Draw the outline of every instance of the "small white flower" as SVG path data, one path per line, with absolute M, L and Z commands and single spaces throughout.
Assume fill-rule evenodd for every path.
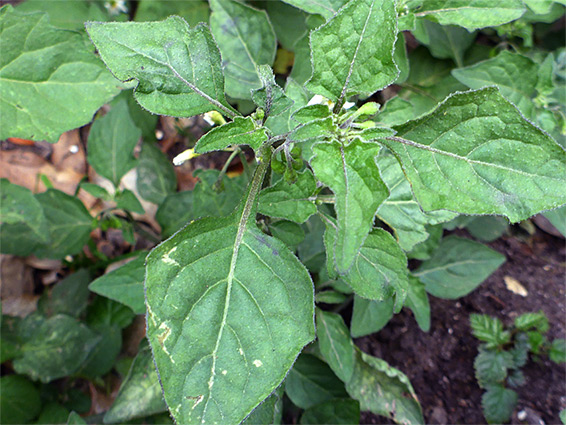
M 195 153 L 193 148 L 184 151 L 179 154 L 173 159 L 173 163 L 175 166 L 179 166 L 183 164 L 185 162 L 195 157 L 199 156 L 199 154 Z
M 210 126 L 221 125 L 225 124 L 227 122 L 224 118 L 219 112 L 215 111 L 210 111 L 202 115 L 205 122 L 207 122 Z
M 128 11 L 127 5 L 125 0 L 111 0 L 106 2 L 105 1 L 104 7 L 106 8 L 110 15 L 118 15 L 121 13 L 127 13 Z
M 328 102 L 328 99 L 327 99 L 320 95 L 314 95 L 307 104 L 308 106 L 316 104 L 323 104 L 324 102 Z
M 345 102 L 343 107 L 344 109 L 348 109 L 352 108 L 355 104 L 355 102 Z

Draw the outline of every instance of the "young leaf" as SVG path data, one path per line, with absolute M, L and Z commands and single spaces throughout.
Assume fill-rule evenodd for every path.
M 474 362 L 474 366 L 476 378 L 481 386 L 485 388 L 490 385 L 503 382 L 507 375 L 507 370 L 512 367 L 514 363 L 512 354 L 508 351 L 486 350 L 480 350 L 480 352 Z
M 407 376 L 397 369 L 390 366 L 383 360 L 363 353 L 356 347 L 355 352 L 356 360 L 351 380 L 347 383 L 346 388 L 351 397 L 359 401 L 361 411 L 369 411 L 390 418 L 400 424 L 420 424 L 424 423 L 420 406 L 417 397 Z
M 90 283 L 89 288 L 91 291 L 121 303 L 131 308 L 137 314 L 141 314 L 145 313 L 145 304 L 143 286 L 145 275 L 145 269 L 144 265 L 145 259 L 145 253 L 141 253 L 137 258 L 114 270 L 107 273 Z
M 263 88 L 252 90 L 251 95 L 253 102 L 264 111 L 266 117 L 279 115 L 280 114 L 293 105 L 293 101 L 285 95 L 284 91 L 276 83 L 272 68 L 268 65 L 260 65 L 258 68 L 258 74 Z
M 247 145 L 256 150 L 267 140 L 266 128 L 257 126 L 252 117 L 235 117 L 234 121 L 229 122 L 223 125 L 213 128 L 199 139 L 194 149 L 196 153 L 204 153 L 219 150 L 223 150 L 229 146 Z
M 107 66 L 120 81 L 138 80 L 135 96 L 142 107 L 156 114 L 183 117 L 187 117 L 203 113 L 213 109 L 232 117 L 236 114 L 224 98 L 224 78 L 222 73 L 220 52 L 208 28 L 202 23 L 191 29 L 182 18 L 174 16 L 160 22 L 147 22 L 110 23 L 86 22 L 86 28 L 89 35 Z
M 256 197 L 269 164 L 269 154 L 265 152 L 240 207 L 229 216 L 221 218 L 205 218 L 191 223 L 152 251 L 147 258 L 146 291 L 148 334 L 163 388 L 166 402 L 175 420 L 182 423 L 236 423 L 241 421 L 280 384 L 303 347 L 314 338 L 313 307 L 313 284 L 306 270 L 283 243 L 262 233 L 255 225 Z
M 95 120 L 91 127 L 88 139 L 87 151 L 88 153 L 87 160 L 97 173 L 111 181 L 117 187 L 123 175 L 136 165 L 137 161 L 133 155 L 133 151 L 141 136 L 141 130 L 134 123 L 130 116 L 128 105 L 125 99 L 113 105 L 110 111 L 103 117 Z
M 515 319 L 515 327 L 522 331 L 526 331 L 530 330 L 535 329 L 542 333 L 546 333 L 549 329 L 549 324 L 548 319 L 544 313 L 541 311 L 537 313 L 526 313 L 519 316 Z
M 123 189 L 125 190 L 120 191 L 115 194 L 116 208 L 125 210 L 133 213 L 142 214 L 145 212 L 140 202 L 134 193 L 127 189 Z
M 407 296 L 405 303 L 406 307 L 412 311 L 419 327 L 422 331 L 427 332 L 430 330 L 431 322 L 431 313 L 429 301 L 424 284 L 423 284 L 417 279 L 410 275 L 409 280 L 409 286 Z
M 337 232 L 333 249 L 335 266 L 339 273 L 343 274 L 348 272 L 358 254 L 359 250 L 372 227 L 376 211 L 381 203 L 389 196 L 389 191 L 381 179 L 379 171 L 376 165 L 375 158 L 379 151 L 379 145 L 372 143 L 363 143 L 358 138 L 346 145 L 337 141 L 329 143 L 320 143 L 313 146 L 314 157 L 310 162 L 317 179 L 330 188 L 336 196 Z
M 162 390 L 159 381 L 157 373 L 152 359 L 150 349 L 146 346 L 140 349 L 131 366 L 126 377 L 122 383 L 117 396 L 112 406 L 106 413 L 103 420 L 105 424 L 110 423 L 124 423 L 133 419 L 167 411 L 167 408 L 163 400 Z
M 438 248 L 430 259 L 422 263 L 420 267 L 413 273 L 425 286 L 428 293 L 439 298 L 454 299 L 467 295 L 477 287 L 505 261 L 505 256 L 478 242 L 454 236 L 450 236 L 443 239 Z
M 480 340 L 488 343 L 488 348 L 494 348 L 502 344 L 509 342 L 510 338 L 509 332 L 504 331 L 502 322 L 498 319 L 487 315 L 471 314 L 470 317 L 470 323 L 474 336 Z
M 518 394 L 513 390 L 504 388 L 502 385 L 494 385 L 489 388 L 487 392 L 482 395 L 482 408 L 487 421 L 490 424 L 499 424 L 508 422 L 517 404 Z
M 272 65 L 276 51 L 276 43 L 275 34 L 266 13 L 234 0 L 211 0 L 210 5 L 212 12 L 210 19 L 210 26 L 222 54 L 224 72 L 226 79 L 226 92 L 229 96 L 239 99 L 251 99 L 251 89 L 259 89 L 262 85 L 258 69 L 259 65 Z
M 166 155 L 162 152 L 155 143 L 151 142 L 143 142 L 137 169 L 137 177 L 136 186 L 141 197 L 146 200 L 160 205 L 167 196 L 176 192 L 177 185 L 177 181 L 174 169 Z
M 549 350 L 549 359 L 558 364 L 566 363 L 566 339 L 555 339 L 552 343 Z
M 304 425 L 309 424 L 341 424 L 348 425 L 355 424 L 360 422 L 360 404 L 358 401 L 347 398 L 343 399 L 337 399 L 326 401 L 306 409 L 301 416 L 300 420 L 300 424 Z
M 393 297 L 380 301 L 369 300 L 355 295 L 350 331 L 352 337 L 356 338 L 374 333 L 379 331 L 393 318 L 395 301 Z
M 288 375 L 285 382 L 285 392 L 292 402 L 297 406 L 303 409 L 307 409 L 317 404 L 337 398 L 347 397 L 344 385 L 336 376 L 327 364 L 313 355 L 309 354 L 301 354 L 293 366 Z
M 19 375 L 7 375 L 0 378 L 0 385 L 2 389 L 2 396 L 0 399 L 0 422 L 4 424 L 20 424 L 27 423 L 34 419 L 40 413 L 41 407 L 41 402 L 40 393 L 33 383 L 23 376 Z
M 314 194 L 316 187 L 316 183 L 312 172 L 308 170 L 297 174 L 297 181 L 291 186 L 282 179 L 272 186 L 261 191 L 259 195 L 259 202 L 258 211 L 263 214 L 273 217 L 278 217 L 301 223 L 305 222 L 309 217 L 318 211 L 313 201 L 308 199 Z
M 306 91 L 303 86 L 299 84 L 291 78 L 289 76 L 285 88 L 285 96 L 293 101 L 293 105 L 288 109 L 279 115 L 268 117 L 265 126 L 270 129 L 275 136 L 286 133 L 296 127 L 296 123 L 292 121 L 291 116 L 294 111 L 301 107 L 306 105 L 309 99 Z M 275 2 L 269 2 L 270 4 Z
M 347 0 L 282 0 L 287 3 L 297 8 L 305 11 L 311 14 L 320 14 L 327 20 L 333 17 L 343 5 L 347 3 Z
M 566 181 L 562 171 L 566 165 L 566 151 L 545 133 L 523 118 L 519 111 L 501 95 L 494 86 L 479 90 L 454 94 L 448 98 L 431 114 L 396 128 L 399 137 L 389 138 L 386 144 L 399 158 L 417 199 L 424 210 L 446 209 L 466 214 L 503 214 L 513 222 L 523 220 L 542 210 L 554 208 L 566 203 L 566 193 L 563 189 Z
M 324 25 L 311 33 L 310 38 L 312 53 L 313 75 L 306 88 L 314 93 L 322 95 L 334 101 L 339 110 L 349 96 L 360 94 L 367 97 L 382 88 L 390 84 L 397 78 L 399 71 L 393 60 L 393 51 L 397 33 L 395 2 L 382 2 L 375 0 L 352 0 Z
M 523 3 L 519 0 L 500 0 L 496 2 L 492 0 L 427 0 L 422 2 L 421 7 L 415 11 L 415 16 L 419 18 L 426 18 L 435 21 L 442 25 L 458 25 L 464 27 L 470 31 L 486 27 L 501 25 L 514 20 L 522 16 L 525 11 Z
M 96 111 L 119 92 L 119 85 L 99 60 L 85 44 L 80 33 L 56 28 L 49 24 L 47 14 L 41 13 L 25 14 L 13 9 L 10 4 L 0 8 L 0 31 L 2 58 L 0 62 L 0 88 L 2 125 L 0 129 L 0 138 L 17 137 L 34 140 L 45 140 L 55 143 L 63 132 L 79 127 L 88 123 Z M 51 115 L 56 113 L 56 119 Z

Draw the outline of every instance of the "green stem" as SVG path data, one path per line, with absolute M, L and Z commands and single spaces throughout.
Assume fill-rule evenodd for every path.
M 234 159 L 241 151 L 240 147 L 236 147 L 227 160 L 224 165 L 219 175 L 217 180 L 214 185 L 214 187 L 220 187 L 222 180 L 228 169 L 231 163 Z

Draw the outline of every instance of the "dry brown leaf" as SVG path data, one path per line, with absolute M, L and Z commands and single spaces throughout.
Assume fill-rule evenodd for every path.
M 507 275 L 508 276 L 504 276 L 504 281 L 506 286 L 508 290 L 514 293 L 523 297 L 526 297 L 528 294 L 528 292 L 524 286 L 516 279 L 512 277 Z

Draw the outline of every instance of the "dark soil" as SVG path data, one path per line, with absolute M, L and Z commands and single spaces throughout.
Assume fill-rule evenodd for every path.
M 504 237 L 488 245 L 507 256 L 507 262 L 477 289 L 469 295 L 458 300 L 444 300 L 430 297 L 432 320 L 431 330 L 427 333 L 420 331 L 411 313 L 406 310 L 395 316 L 381 332 L 355 340 L 357 345 L 364 351 L 385 360 L 408 375 L 423 407 L 426 424 L 486 424 L 482 413 L 481 402 L 482 391 L 475 380 L 473 364 L 477 352 L 478 342 L 471 333 L 468 320 L 471 313 L 483 313 L 498 317 L 506 324 L 511 324 L 517 315 L 541 310 L 548 316 L 551 327 L 547 335 L 549 339 L 566 338 L 566 317 L 565 300 L 566 278 L 566 245 L 563 239 L 554 237 L 537 230 L 532 237 L 522 239 L 512 236 Z M 547 359 L 531 359 L 523 369 L 527 383 L 518 390 L 519 402 L 512 419 L 512 424 L 560 424 L 558 413 L 566 406 L 566 366 L 553 363 Z M 504 281 L 504 276 L 510 276 L 518 280 L 528 291 L 526 298 L 508 290 Z M 392 423 L 381 417 L 365 413 L 362 416 L 362 423 Z M 522 421 L 517 418 L 517 413 L 523 411 L 528 416 Z

